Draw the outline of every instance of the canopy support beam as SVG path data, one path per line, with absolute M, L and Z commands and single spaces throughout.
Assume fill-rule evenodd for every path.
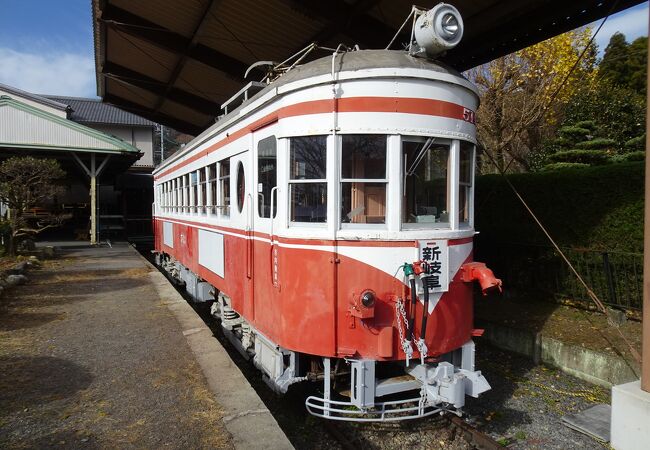
M 87 166 L 79 157 L 76 153 L 72 152 L 71 154 L 73 158 L 79 165 L 90 179 L 90 189 L 89 189 L 91 205 L 90 218 L 90 241 L 91 245 L 97 245 L 97 230 L 98 226 L 97 217 L 97 181 L 103 170 L 112 156 L 107 154 L 97 167 L 96 153 L 91 153 L 90 158 L 90 167 Z

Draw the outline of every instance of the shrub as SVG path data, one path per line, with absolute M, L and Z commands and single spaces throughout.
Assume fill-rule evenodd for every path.
M 556 162 L 575 163 L 594 165 L 606 164 L 608 161 L 608 156 L 603 150 L 593 150 L 573 149 L 575 150 L 570 150 L 559 152 L 549 156 L 548 160 L 552 163 Z
M 584 141 L 590 133 L 590 130 L 588 129 L 575 126 L 565 126 L 559 129 L 560 137 L 564 138 L 565 140 L 573 143 L 577 142 Z
M 642 135 L 633 138 L 624 143 L 624 147 L 626 151 L 641 150 L 645 150 L 646 135 Z
M 627 162 L 640 161 L 645 161 L 645 151 L 635 151 L 637 152 L 632 152 L 624 154 L 615 155 L 609 159 L 615 163 Z
M 564 169 L 574 169 L 586 167 L 590 167 L 590 165 L 588 164 L 581 163 L 563 162 L 554 163 L 548 164 L 541 169 L 541 171 L 561 170 Z
M 580 142 L 575 144 L 575 147 L 581 149 L 587 149 L 591 150 L 598 149 L 600 150 L 605 149 L 610 149 L 616 147 L 616 143 L 614 140 L 605 138 L 596 138 L 594 139 Z
M 596 122 L 592 120 L 584 120 L 586 121 L 581 121 L 576 123 L 574 126 L 578 128 L 583 128 L 589 130 L 590 132 L 594 132 L 597 128 Z

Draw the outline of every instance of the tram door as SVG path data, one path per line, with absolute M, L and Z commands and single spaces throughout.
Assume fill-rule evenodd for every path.
M 253 243 L 253 270 L 255 274 L 254 298 L 255 308 L 259 312 L 256 316 L 256 324 L 272 332 L 281 323 L 277 303 L 273 301 L 277 291 L 277 253 L 279 249 L 273 244 L 274 224 L 277 232 L 278 189 L 277 184 L 277 149 L 278 145 L 275 133 L 277 126 L 271 125 L 255 132 L 253 137 L 254 157 L 253 161 L 254 185 L 254 203 L 255 231 L 258 238 Z
M 252 151 L 249 150 L 231 157 L 231 199 L 231 218 L 236 226 L 244 232 L 244 238 L 237 253 L 243 256 L 242 261 L 237 265 L 243 269 L 240 277 L 243 281 L 241 296 L 243 303 L 240 307 L 244 315 L 254 320 L 255 314 L 253 300 L 253 251 L 252 246 L 254 226 L 251 160 Z

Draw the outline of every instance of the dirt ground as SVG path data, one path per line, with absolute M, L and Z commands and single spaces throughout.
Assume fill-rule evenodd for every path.
M 487 298 L 478 298 L 475 303 L 475 313 L 478 321 L 484 320 L 488 322 L 499 323 L 509 327 L 529 330 L 535 332 L 539 332 L 563 342 L 622 357 L 631 364 L 636 365 L 633 357 L 627 344 L 621 337 L 616 328 L 608 324 L 607 319 L 604 314 L 555 303 L 523 299 L 508 299 L 501 297 L 495 296 Z M 624 336 L 639 353 L 641 349 L 642 326 L 640 322 L 633 320 L 628 320 L 619 328 Z
M 220 410 L 174 318 L 149 284 L 148 269 L 129 248 L 119 247 L 98 252 L 91 249 L 69 250 L 58 260 L 45 262 L 43 268 L 29 272 L 30 283 L 5 291 L 0 300 L 0 448 L 233 448 L 222 422 Z

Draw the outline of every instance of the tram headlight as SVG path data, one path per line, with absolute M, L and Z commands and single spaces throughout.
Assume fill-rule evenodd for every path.
M 374 292 L 367 290 L 361 294 L 361 302 L 364 307 L 369 308 L 373 307 L 375 303 L 376 298 Z
M 425 51 L 428 57 L 434 57 L 453 48 L 459 43 L 463 36 L 464 26 L 462 18 L 459 12 L 454 6 L 444 3 L 440 3 L 430 10 L 420 15 L 416 20 L 414 32 L 416 42 L 419 47 Z
M 441 20 L 441 28 L 443 36 L 448 40 L 453 40 L 458 33 L 460 28 L 457 16 L 450 13 L 446 13 Z

